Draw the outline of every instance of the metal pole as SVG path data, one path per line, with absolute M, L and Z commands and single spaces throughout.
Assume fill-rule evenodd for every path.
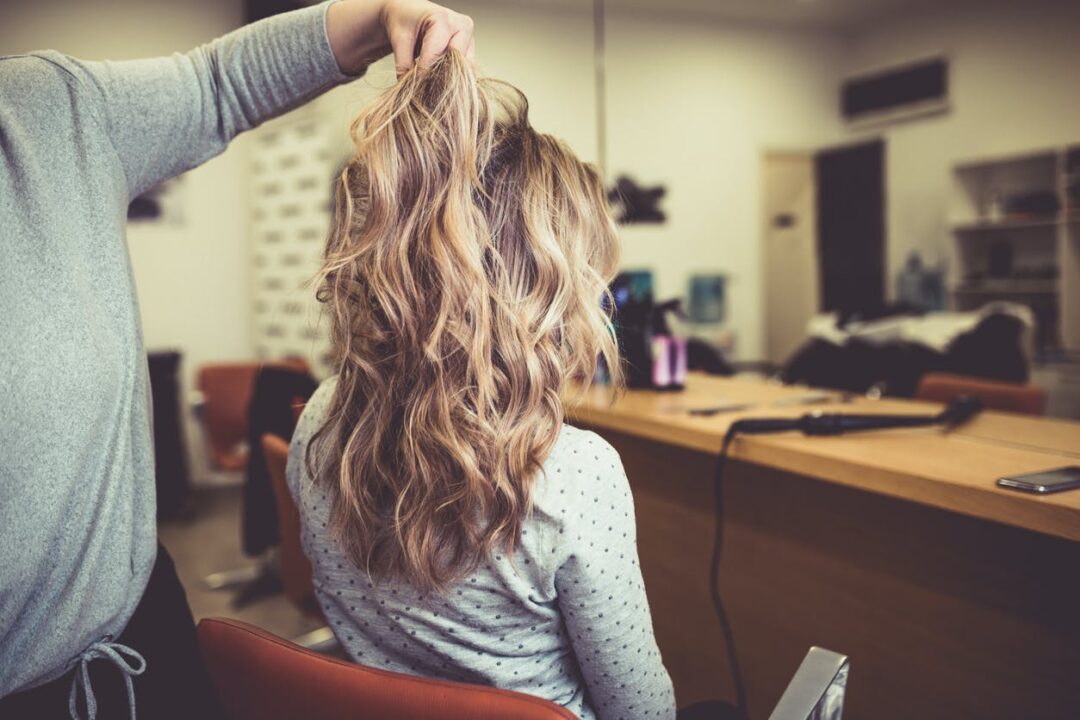
M 605 19 L 604 0 L 593 0 L 594 20 L 594 66 L 596 89 L 597 149 L 598 164 L 602 177 L 606 178 L 607 174 L 606 119 L 606 80 L 605 57 Z

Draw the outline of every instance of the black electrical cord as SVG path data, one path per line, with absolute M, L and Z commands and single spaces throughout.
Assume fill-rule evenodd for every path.
M 713 606 L 723 633 L 727 656 L 735 692 L 737 709 L 740 717 L 744 720 L 749 718 L 745 688 L 731 624 L 724 606 L 719 587 L 719 569 L 723 546 L 723 493 L 722 478 L 729 448 L 739 430 L 737 421 L 731 425 L 724 438 L 714 471 L 714 510 L 715 514 L 714 537 L 710 574 L 710 592 Z
M 959 397 L 950 403 L 938 415 L 862 415 L 809 413 L 797 418 L 745 418 L 732 423 L 724 436 L 715 468 L 714 479 L 714 503 L 715 519 L 714 540 L 710 571 L 710 592 L 712 601 L 724 638 L 736 699 L 737 710 L 742 720 L 749 719 L 746 691 L 731 624 L 723 603 L 719 587 L 719 572 L 723 546 L 723 474 L 731 445 L 738 434 L 766 434 L 797 430 L 808 436 L 840 435 L 846 432 L 893 428 L 941 425 L 950 428 L 967 422 L 982 410 L 982 404 L 977 398 Z

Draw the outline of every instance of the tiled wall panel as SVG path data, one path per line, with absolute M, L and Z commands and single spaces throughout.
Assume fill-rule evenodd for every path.
M 256 131 L 252 164 L 252 239 L 254 334 L 257 356 L 265 360 L 301 357 L 307 360 L 318 378 L 330 374 L 326 322 L 315 299 L 315 275 L 320 267 L 322 251 L 329 228 L 332 179 L 340 160 L 332 149 L 325 121 L 313 112 L 270 124 Z

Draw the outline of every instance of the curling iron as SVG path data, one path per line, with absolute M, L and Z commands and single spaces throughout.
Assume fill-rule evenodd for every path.
M 963 424 L 979 413 L 983 407 L 981 401 L 976 398 L 964 396 L 951 401 L 940 413 L 932 415 L 900 415 L 854 414 L 811 412 L 796 418 L 748 418 L 735 421 L 728 430 L 728 436 L 733 437 L 738 434 L 764 434 L 796 430 L 810 436 L 826 436 L 843 434 L 847 432 L 896 428 L 941 425 L 949 429 Z

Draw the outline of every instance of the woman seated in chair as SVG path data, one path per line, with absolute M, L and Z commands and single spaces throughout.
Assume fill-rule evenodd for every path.
M 601 356 L 608 368 L 618 368 L 611 326 L 600 302 L 616 268 L 617 242 L 599 175 L 561 143 L 529 126 L 526 98 L 510 85 L 477 77 L 463 57 L 451 52 L 430 71 L 412 72 L 362 112 L 353 127 L 356 150 L 338 183 L 335 226 L 328 241 L 319 294 L 328 311 L 338 375 L 321 386 L 304 412 L 290 451 L 289 483 L 302 516 L 303 538 L 321 608 L 346 653 L 363 665 L 527 692 L 557 702 L 583 718 L 672 718 L 675 713 L 672 685 L 657 648 L 637 557 L 633 500 L 618 454 L 599 436 L 564 424 L 564 394 L 593 377 Z

